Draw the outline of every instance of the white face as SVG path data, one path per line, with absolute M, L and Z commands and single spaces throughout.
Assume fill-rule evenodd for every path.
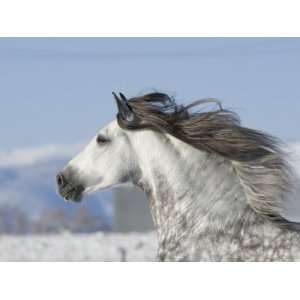
M 136 162 L 134 159 L 134 153 L 127 133 L 118 125 L 117 121 L 114 121 L 101 130 L 90 142 L 81 153 L 71 160 L 61 173 L 58 176 L 59 193 L 67 200 L 73 200 L 79 202 L 83 196 L 96 191 L 106 189 L 120 184 L 125 183 L 129 180 L 130 176 L 136 169 Z

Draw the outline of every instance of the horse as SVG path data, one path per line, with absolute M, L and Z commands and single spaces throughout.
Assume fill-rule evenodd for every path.
M 147 196 L 158 239 L 157 261 L 294 261 L 300 258 L 300 223 L 288 220 L 283 213 L 285 202 L 297 196 L 295 192 L 295 174 L 280 140 L 264 132 L 248 128 L 242 126 L 238 115 L 231 110 L 224 109 L 221 102 L 215 99 L 202 99 L 187 105 L 178 104 L 174 98 L 162 93 L 155 92 L 128 99 L 122 94 L 113 94 L 118 108 L 116 119 L 102 129 L 97 134 L 79 154 L 69 162 L 56 178 L 59 193 L 66 201 L 80 202 L 86 195 L 123 184 L 132 184 L 142 189 Z M 214 104 L 212 109 L 206 109 L 209 103 Z

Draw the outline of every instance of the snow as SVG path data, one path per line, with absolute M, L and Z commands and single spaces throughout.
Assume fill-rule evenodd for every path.
M 123 234 L 111 233 L 77 234 L 65 233 L 54 235 L 38 235 L 18 236 L 0 235 L 0 261 L 155 261 L 157 246 L 156 236 L 154 232 L 144 233 L 135 233 Z

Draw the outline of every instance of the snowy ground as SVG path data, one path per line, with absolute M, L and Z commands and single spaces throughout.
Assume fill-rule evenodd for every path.
M 154 233 L 141 233 L 119 234 L 100 233 L 81 235 L 76 235 L 68 233 L 57 235 L 14 236 L 0 236 L 0 261 L 155 261 L 157 245 L 156 237 Z

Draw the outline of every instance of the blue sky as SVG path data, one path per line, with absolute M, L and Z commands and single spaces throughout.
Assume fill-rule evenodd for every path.
M 179 102 L 185 103 L 204 97 L 215 97 L 223 101 L 224 107 L 231 108 L 240 113 L 243 123 L 247 126 L 265 130 L 289 142 L 300 140 L 299 120 L 300 116 L 300 38 L 270 38 L 180 38 L 176 39 L 156 38 L 74 38 L 22 38 L 14 39 L 0 38 L 0 133 L 1 139 L 0 150 L 10 150 L 19 148 L 40 146 L 48 144 L 70 145 L 86 141 L 100 128 L 115 117 L 116 109 L 111 95 L 112 91 L 121 91 L 129 97 L 156 89 L 176 96 Z

